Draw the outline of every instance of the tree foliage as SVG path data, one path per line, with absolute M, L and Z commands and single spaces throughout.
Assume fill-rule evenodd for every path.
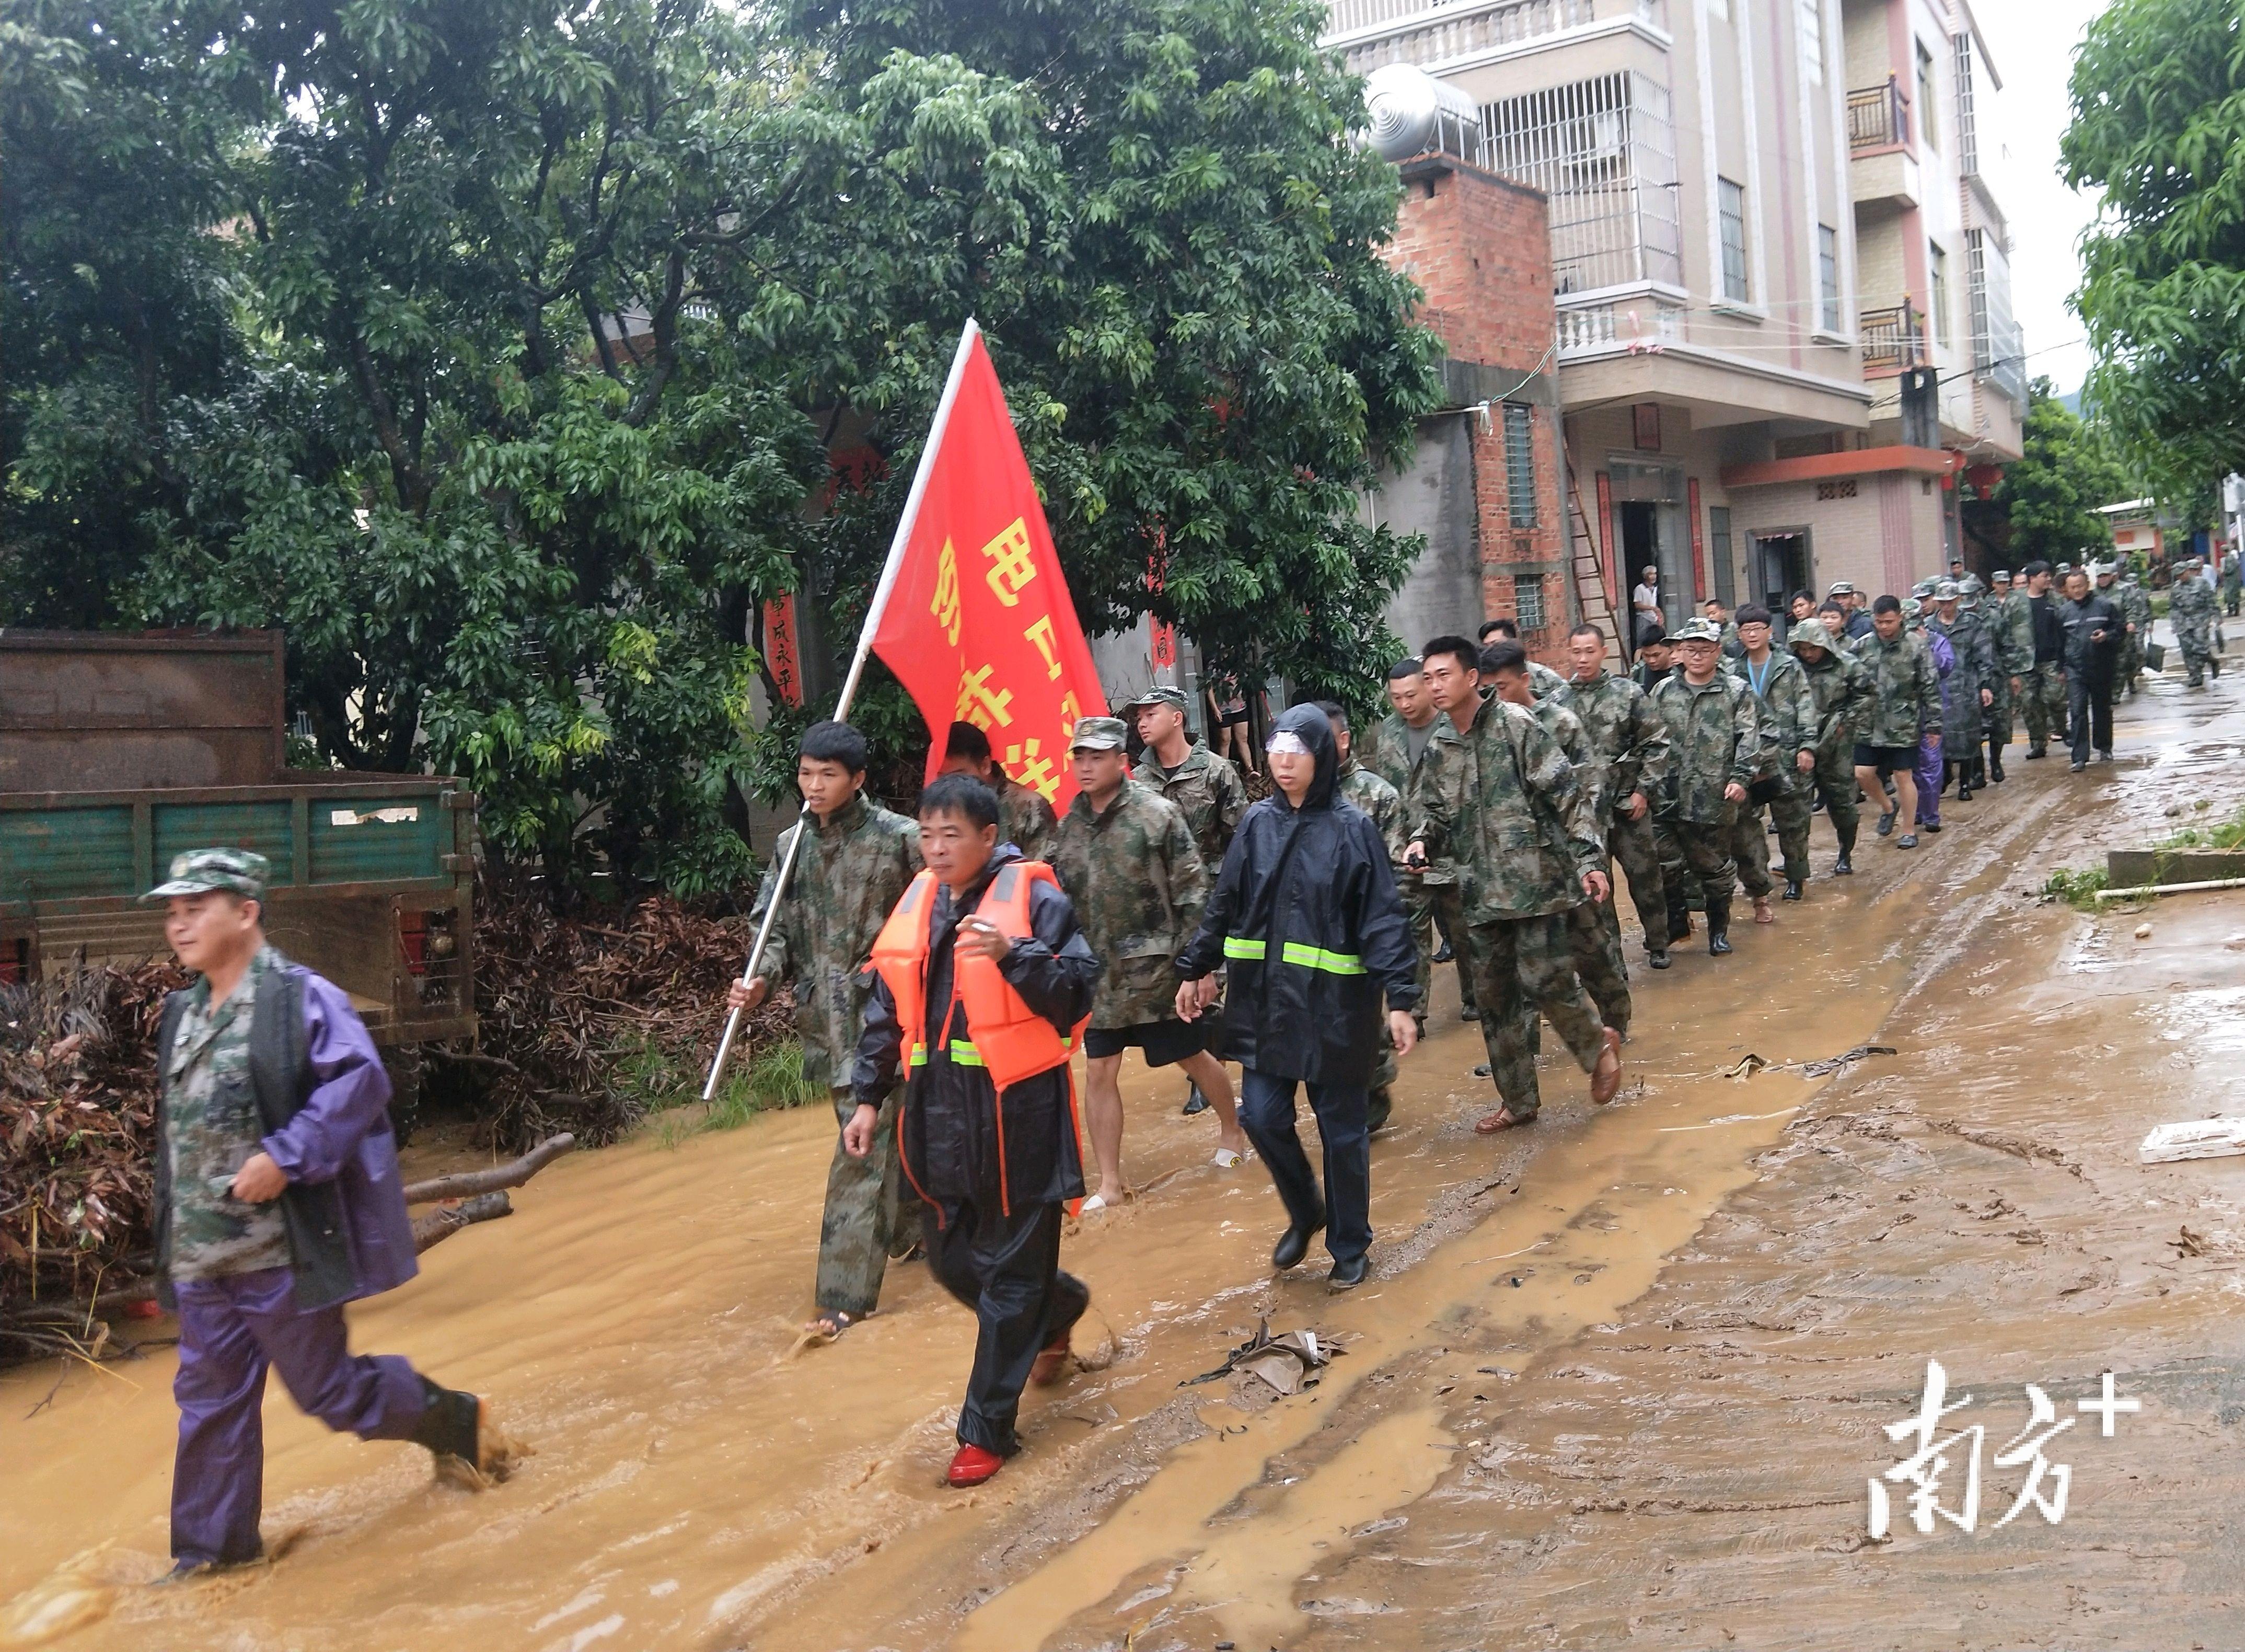
M 2167 498 L 2202 492 L 2218 477 L 2245 466 L 2245 16 L 2235 0 L 2117 0 L 2090 25 L 2071 77 L 2072 121 L 2060 151 L 2068 183 L 2104 192 L 2099 217 L 2084 240 L 2084 283 L 2075 300 L 2098 360 L 2089 389 L 2100 414 Z
M 975 314 L 989 333 L 1087 626 L 1113 628 L 1148 607 L 1196 633 L 1219 667 L 1282 673 L 1321 693 L 1361 679 L 1408 546 L 1357 521 L 1353 498 L 1434 399 L 1432 337 L 1407 323 L 1412 289 L 1374 255 L 1394 222 L 1395 174 L 1342 139 L 1360 112 L 1354 86 L 1313 46 L 1321 8 L 1262 0 L 1000 0 L 749 11 L 700 0 L 281 0 L 252 11 L 208 0 L 10 0 L 2 13 L 7 334 L 21 341 L 0 419 L 0 620 L 280 625 L 289 633 L 291 701 L 336 762 L 467 776 L 497 850 L 574 877 L 593 864 L 688 890 L 736 881 L 745 868 L 743 790 L 779 770 L 747 729 L 758 606 L 797 589 L 814 647 L 849 645 L 960 323 Z M 865 709 L 892 748 L 918 737 L 892 684 Z M 842 478 L 829 465 L 838 438 L 872 455 Z
M 2098 431 L 2086 423 L 2058 399 L 2049 379 L 2038 376 L 2031 384 L 2029 407 L 2024 425 L 2023 457 L 2005 468 L 1992 500 L 2010 522 L 2007 553 L 2017 565 L 2029 560 L 2079 561 L 2080 552 L 2110 547 L 2111 526 L 2098 507 L 2136 497 L 2127 471 L 2111 457 Z

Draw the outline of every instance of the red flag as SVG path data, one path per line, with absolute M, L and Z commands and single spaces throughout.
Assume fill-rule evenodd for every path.
M 1068 747 L 1078 718 L 1108 713 L 1103 691 L 1068 590 L 1025 457 L 991 361 L 977 331 L 962 354 L 953 398 L 932 454 L 922 463 L 926 482 L 892 588 L 873 636 L 873 647 L 912 694 L 933 735 L 927 773 L 932 779 L 941 763 L 946 733 L 955 720 L 973 722 L 988 735 L 994 759 L 1008 775 L 1064 811 L 1076 789 Z

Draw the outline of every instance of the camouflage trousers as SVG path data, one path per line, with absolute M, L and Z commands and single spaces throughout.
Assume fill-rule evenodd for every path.
M 894 1124 L 905 1087 L 900 1082 L 880 1109 L 872 1149 L 863 1160 L 848 1154 L 838 1138 L 830 1166 L 823 1214 L 816 1287 L 816 1305 L 860 1317 L 875 1310 L 888 1261 L 908 1251 L 919 1239 L 921 1206 L 918 1198 L 901 1198 Z M 838 1124 L 847 1124 L 856 1107 L 850 1090 L 831 1092 Z
M 1430 912 L 1440 920 L 1441 931 L 1449 937 L 1455 954 L 1462 1013 L 1468 1020 L 1477 1014 L 1477 995 L 1475 975 L 1458 886 L 1453 884 L 1428 885 L 1426 889 Z
M 1629 894 L 1645 931 L 1645 944 L 1649 953 L 1666 950 L 1666 898 L 1651 810 L 1644 817 L 1633 820 L 1617 813 L 1607 832 L 1607 850 L 1611 863 L 1618 864 L 1627 883 Z M 1606 910 L 1618 931 L 1618 915 L 1610 903 Z M 1606 868 L 1611 879 L 1612 864 Z
M 1432 955 L 1436 944 L 1433 926 L 1434 893 L 1415 873 L 1398 872 L 1396 881 L 1416 953 L 1415 978 L 1419 996 L 1414 1016 L 1423 1033 L 1431 982 Z M 1374 1080 L 1375 1087 L 1385 1080 Z
M 1788 777 L 1787 791 L 1768 805 L 1768 818 L 1776 827 L 1785 878 L 1789 882 L 1806 884 L 1810 876 L 1809 840 L 1813 802 L 1816 789 L 1814 777 L 1795 772 Z M 1767 852 L 1766 834 L 1760 838 L 1761 850 L 1766 863 Z M 1851 813 L 1853 791 L 1852 780 L 1848 791 Z
M 1860 826 L 1860 811 L 1855 798 L 1857 781 L 1852 762 L 1852 745 L 1843 741 L 1836 751 L 1820 754 L 1810 787 L 1804 788 L 1803 806 L 1808 807 L 1808 790 L 1821 797 L 1842 850 L 1851 853 Z M 1804 853 L 1807 826 L 1803 822 Z
M 1541 1107 L 1530 1032 L 1537 1011 L 1549 1019 L 1584 1073 L 1593 1071 L 1603 1048 L 1604 1021 L 1577 975 L 1567 912 L 1474 924 L 1468 934 L 1482 1028 L 1496 1087 L 1507 1109 L 1516 1121 L 1535 1117 Z
M 2188 686 L 2195 687 L 2202 686 L 2207 667 L 2215 659 L 2212 633 L 2194 630 L 2188 633 L 2177 632 L 2178 644 L 2183 656 Z
M 1684 883 L 1688 873 L 1700 883 L 1708 896 L 1727 901 L 1737 885 L 1737 871 L 1731 855 L 1734 820 L 1728 816 L 1723 820 L 1709 822 L 1689 821 L 1672 816 L 1658 822 L 1657 829 L 1665 885 L 1668 891 L 1672 926 L 1687 912 Z
M 2137 679 L 2142 673 L 2144 661 L 2141 636 L 2133 631 L 2126 633 L 2122 643 L 2116 676 L 2116 688 L 2126 692 L 2134 692 Z
M 1984 739 L 1998 752 L 2011 741 L 2015 723 L 2015 708 L 2008 674 L 1999 669 L 1986 683 L 1995 698 L 1983 711 Z
M 1614 897 L 1603 903 L 1584 902 L 1567 911 L 1568 937 L 1577 976 L 1597 1007 L 1603 1023 L 1626 1036 L 1633 1012 Z M 1531 1055 L 1541 1056 L 1541 1012 L 1531 1007 L 1528 1014 L 1527 1037 Z M 1656 921 L 1665 924 L 1665 910 Z
M 1763 805 L 1744 801 L 1733 806 L 1729 848 L 1739 883 L 1751 899 L 1765 897 L 1772 892 L 1774 885 L 1770 870 L 1767 823 Z
M 2035 666 L 2021 677 L 2021 696 L 2030 750 L 2039 751 L 2046 748 L 2054 724 L 2062 728 L 2065 718 L 2066 690 L 2058 663 L 2049 662 Z

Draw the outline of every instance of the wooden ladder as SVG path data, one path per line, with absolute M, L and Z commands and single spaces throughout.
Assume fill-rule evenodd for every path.
M 1628 668 L 1623 638 L 1602 566 L 1597 541 L 1591 532 L 1569 443 L 1563 445 L 1563 460 L 1566 468 L 1570 532 L 1571 567 L 1577 604 L 1584 622 L 1598 628 L 1606 638 L 1606 662 L 1609 669 L 1618 674 Z

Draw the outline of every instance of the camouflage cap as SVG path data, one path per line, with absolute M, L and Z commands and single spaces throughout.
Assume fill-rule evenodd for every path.
M 1151 705 L 1169 706 L 1182 712 L 1188 708 L 1189 701 L 1183 689 L 1170 685 L 1156 685 L 1140 696 L 1126 704 L 1122 709 L 1134 709 Z
M 1943 579 L 1936 583 L 1932 593 L 1934 600 L 1937 602 L 1946 602 L 1957 600 L 1961 593 L 1958 583 L 1952 579 Z
M 1850 581 L 1840 580 L 1833 583 L 1828 589 L 1828 595 L 1835 596 L 1855 594 L 1855 588 Z
M 1966 598 L 1977 597 L 1984 593 L 1987 588 L 1977 575 L 1968 574 L 1959 584 L 1960 594 Z
M 1070 749 L 1120 751 L 1127 749 L 1128 728 L 1120 718 L 1108 716 L 1089 716 L 1080 719 L 1074 727 Z
M 246 898 L 262 900 L 271 868 L 266 857 L 248 850 L 215 847 L 183 852 L 171 860 L 167 881 L 147 891 L 141 899 L 153 900 L 209 892 L 229 892 Z
M 1679 643 L 1696 641 L 1720 643 L 1722 636 L 1721 628 L 1705 617 L 1694 617 L 1685 621 L 1672 635 L 1672 640 Z
M 1927 578 L 1918 581 L 1912 586 L 1909 595 L 1922 600 L 1931 599 L 1936 593 L 1936 579 Z
M 1914 620 L 1923 613 L 1923 605 L 1918 599 L 1914 596 L 1902 599 L 1901 609 L 1906 620 Z
M 1991 584 L 2002 584 L 2008 585 L 2011 580 L 2011 575 L 2008 570 L 1999 569 L 1993 570 L 1991 576 Z

